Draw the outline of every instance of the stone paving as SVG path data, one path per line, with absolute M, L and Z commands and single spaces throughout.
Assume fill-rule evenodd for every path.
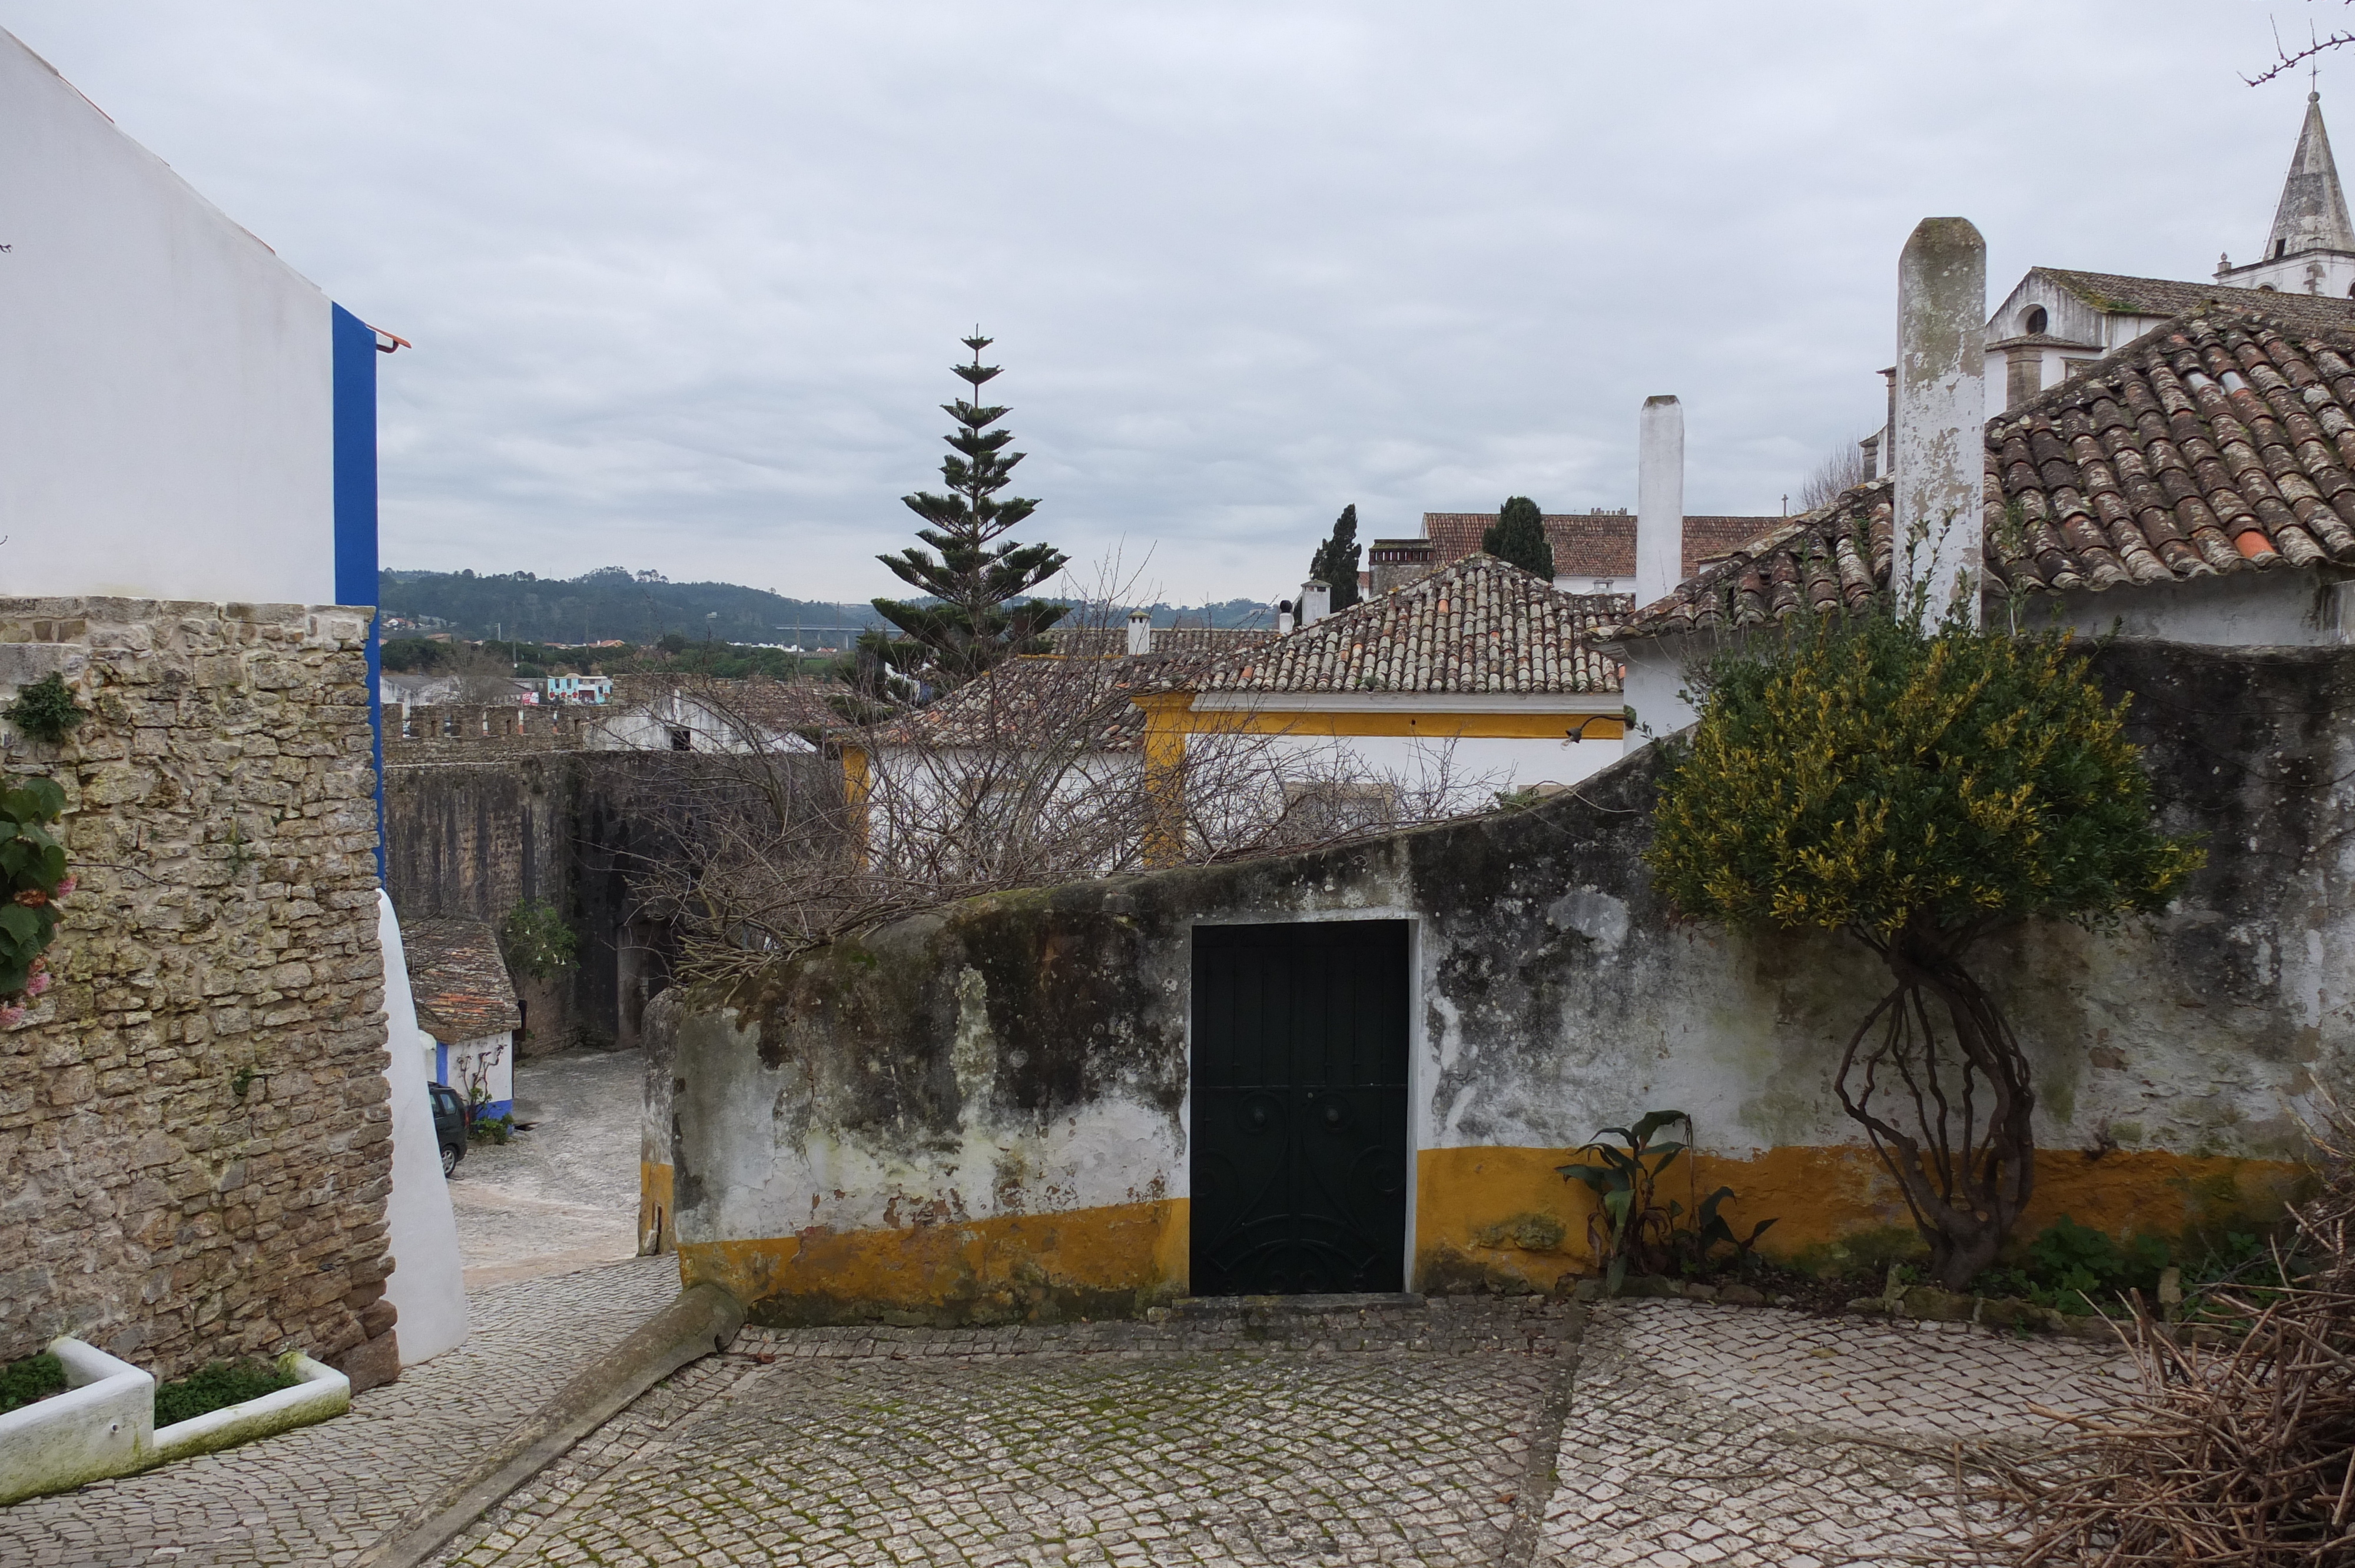
M 1588 1325 L 1536 1561 L 1545 1564 L 1812 1568 L 1977 1561 L 1967 1542 L 1991 1523 L 1962 1501 L 1973 1445 L 2035 1445 L 2054 1431 L 2029 1404 L 2080 1413 L 2100 1403 L 2123 1351 L 2079 1341 L 2011 1338 L 1962 1325 L 1822 1319 L 1677 1301 L 1601 1305 Z
M 1578 1309 L 1558 1302 L 1433 1302 L 1427 1309 L 1221 1310 L 1161 1315 L 1157 1321 L 1023 1330 L 817 1330 L 775 1334 L 748 1330 L 733 1353 L 674 1379 L 527 1488 L 437 1560 L 446 1563 L 1104 1564 L 1333 1563 L 1488 1565 L 1508 1550 L 1529 1475 L 1552 1449 L 1551 1404 Z
M 557 1388 L 677 1295 L 677 1258 L 663 1255 L 471 1294 L 472 1337 L 466 1345 L 404 1372 L 400 1382 L 358 1394 L 347 1416 L 216 1454 L 0 1509 L 0 1562 L 11 1568 L 130 1568 L 140 1564 L 315 1567 L 347 1563 L 411 1508 L 460 1474 L 544 1403 Z
M 467 1288 L 473 1290 L 634 1256 L 636 1249 L 643 1057 L 634 1051 L 567 1053 L 522 1062 L 514 1072 L 517 1120 L 535 1124 L 505 1145 L 474 1143 L 450 1181 Z
M 1448 1300 L 1426 1308 L 1303 1315 L 1182 1313 L 1150 1323 L 999 1330 L 827 1330 L 745 1333 L 735 1347 L 660 1387 L 444 1551 L 445 1568 L 508 1568 L 522 1563 L 868 1565 L 1273 1563 L 1763 1564 L 1792 1568 L 1973 1562 L 1955 1499 L 1955 1443 L 2034 1442 L 2045 1430 L 2025 1404 L 2086 1408 L 2117 1353 L 2078 1343 L 1668 1301 L 1600 1306 L 1577 1345 L 1572 1308 Z

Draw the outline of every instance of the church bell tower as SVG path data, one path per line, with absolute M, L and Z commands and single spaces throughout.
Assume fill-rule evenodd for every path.
M 2310 92 L 2303 125 L 2263 259 L 2236 268 L 2222 258 L 2214 279 L 2238 288 L 2355 298 L 2355 231 L 2332 156 L 2317 92 Z

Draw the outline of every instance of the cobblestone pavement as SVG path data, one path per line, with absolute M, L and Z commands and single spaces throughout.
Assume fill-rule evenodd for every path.
M 449 1183 L 469 1291 L 628 1257 L 636 1252 L 643 1056 L 635 1051 L 569 1052 L 519 1063 L 514 1075 L 517 1120 L 535 1124 L 505 1145 L 474 1144 Z
M 144 1564 L 314 1567 L 346 1563 L 408 1510 L 462 1472 L 546 1401 L 555 1389 L 677 1295 L 677 1258 L 664 1255 L 476 1292 L 469 1300 L 474 1331 L 467 1345 L 406 1372 L 399 1383 L 360 1393 L 346 1417 L 152 1471 L 0 1509 L 0 1562 L 11 1568 L 132 1568 Z
M 1588 1324 L 1537 1561 L 1545 1564 L 1799 1568 L 1973 1561 L 1957 1483 L 1956 1444 L 2041 1442 L 2054 1430 L 2027 1404 L 2079 1412 L 2095 1405 L 2123 1352 L 2083 1342 L 2005 1337 L 1966 1326 L 1827 1319 L 1675 1300 L 1599 1306 Z
M 1561 1304 L 1481 1301 L 1416 1309 L 1182 1313 L 1157 1322 L 1019 1330 L 822 1330 L 743 1335 L 734 1355 L 707 1361 L 650 1394 L 444 1552 L 443 1563 L 964 1564 L 1366 1563 L 1493 1564 L 1508 1550 L 1529 1470 L 1551 1450 L 1562 1357 L 1555 1353 L 1577 1310 Z

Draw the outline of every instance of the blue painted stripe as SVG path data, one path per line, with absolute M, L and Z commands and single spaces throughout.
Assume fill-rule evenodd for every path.
M 445 1086 L 449 1086 L 449 1067 L 448 1046 L 436 1041 L 435 1047 L 435 1082 Z
M 474 1113 L 476 1120 L 486 1120 L 503 1116 L 513 1117 L 514 1100 L 507 1099 L 487 1102 L 477 1107 Z
M 335 599 L 338 604 L 377 606 L 378 596 L 378 504 L 377 431 L 377 334 L 341 305 L 332 305 Z M 368 700 L 373 740 L 378 832 L 376 855 L 380 885 L 386 877 L 383 738 L 378 694 L 381 667 L 379 629 L 372 619 L 367 641 Z

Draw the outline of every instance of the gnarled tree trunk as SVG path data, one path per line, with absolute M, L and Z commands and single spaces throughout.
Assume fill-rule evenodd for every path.
M 1945 1287 L 1958 1291 L 1991 1265 L 2033 1191 L 2033 1093 L 2029 1064 L 1999 1008 L 1960 962 L 1972 936 L 1917 925 L 1887 940 L 1859 933 L 1886 961 L 1895 982 L 1848 1044 L 1834 1086 L 1848 1114 L 1865 1128 L 1879 1158 L 1901 1186 L 1913 1218 L 1931 1247 L 1933 1273 Z

